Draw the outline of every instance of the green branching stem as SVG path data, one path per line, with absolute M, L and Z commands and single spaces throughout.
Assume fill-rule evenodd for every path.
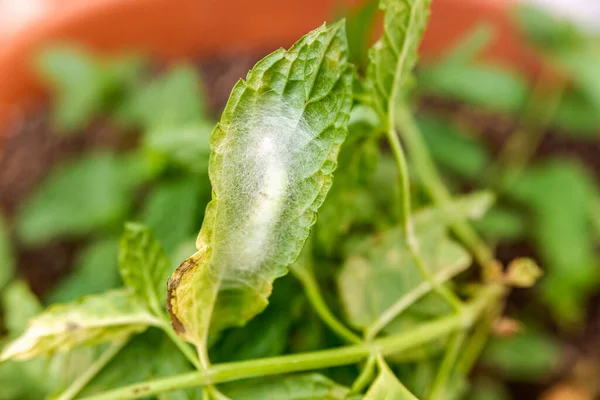
M 396 108 L 390 108 L 390 121 L 387 131 L 387 135 L 398 169 L 401 188 L 402 222 L 403 231 L 406 239 L 406 243 L 412 258 L 423 277 L 430 284 L 434 291 L 447 301 L 456 311 L 460 310 L 462 303 L 454 293 L 449 290 L 443 285 L 437 282 L 427 268 L 420 254 L 418 242 L 414 232 L 414 227 L 411 213 L 410 182 L 406 157 L 396 131 L 393 121 L 395 117 L 393 111 Z
M 199 386 L 212 385 L 225 382 L 261 376 L 266 376 L 320 369 L 357 363 L 375 354 L 390 355 L 409 350 L 456 331 L 470 328 L 489 307 L 495 304 L 505 294 L 505 288 L 496 284 L 490 284 L 482 288 L 473 299 L 462 308 L 460 313 L 454 314 L 425 323 L 409 331 L 374 340 L 375 341 L 326 350 L 246 361 L 219 364 L 210 366 L 207 370 L 189 373 L 132 385 L 85 398 L 85 400 L 126 400 L 150 396 L 169 391 Z
M 57 396 L 54 400 L 71 400 L 100 372 L 123 348 L 130 340 L 126 339 L 111 344 L 85 371 L 74 380 L 71 383 L 61 394 Z
M 434 163 L 424 142 L 421 134 L 407 105 L 403 104 L 395 107 L 397 114 L 396 122 L 410 152 L 413 164 L 426 190 L 436 206 L 443 207 L 447 205 L 451 200 L 451 196 L 436 168 Z M 461 242 L 466 245 L 474 256 L 478 264 L 483 268 L 493 261 L 493 253 L 483 240 L 476 233 L 466 221 L 459 221 L 451 225 L 451 229 Z
M 371 355 L 366 361 L 363 366 L 359 375 L 352 385 L 351 390 L 352 393 L 361 393 L 372 381 L 374 377 L 375 373 L 375 368 L 377 359 L 377 355 Z
M 342 323 L 331 311 L 323 298 L 317 282 L 312 272 L 305 268 L 292 268 L 291 270 L 295 277 L 299 280 L 312 307 L 317 314 L 324 323 L 343 340 L 349 343 L 357 344 L 361 342 L 361 338 Z

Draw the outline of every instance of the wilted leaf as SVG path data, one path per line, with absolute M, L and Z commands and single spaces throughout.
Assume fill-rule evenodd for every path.
M 349 393 L 349 389 L 334 382 L 325 376 L 316 374 L 294 375 L 282 377 L 255 379 L 239 383 L 224 385 L 221 390 L 233 400 L 341 400 L 346 399 Z
M 5 347 L 0 355 L 0 361 L 11 359 L 28 359 L 40 355 L 57 351 L 64 351 L 80 345 L 92 345 L 110 341 L 120 340 L 144 330 L 150 325 L 156 325 L 160 324 L 129 292 L 122 290 L 115 290 L 103 294 L 85 297 L 74 303 L 52 305 L 30 321 L 28 327 L 22 335 Z
M 379 362 L 380 371 L 378 377 L 366 393 L 364 400 L 418 400 L 397 378 L 384 361 Z
M 347 60 L 347 47 L 343 25 L 339 23 L 328 27 L 323 26 L 305 36 L 288 51 L 279 50 L 266 57 L 253 68 L 245 81 L 239 81 L 234 88 L 221 121 L 212 133 L 210 175 L 213 186 L 213 199 L 208 206 L 197 244 L 198 252 L 179 267 L 170 280 L 168 306 L 176 329 L 185 339 L 198 345 L 205 344 L 209 329 L 214 332 L 233 325 L 242 325 L 266 307 L 274 278 L 287 274 L 287 268 L 297 257 L 316 219 L 316 211 L 322 203 L 331 184 L 331 174 L 336 165 L 337 153 L 346 133 L 346 124 L 352 97 L 351 89 L 352 77 Z
M 11 241 L 9 235 L 7 228 L 5 224 L 3 215 L 0 211 L 0 289 L 6 285 L 12 277 L 15 269 L 15 264 Z
M 117 265 L 118 255 L 118 239 L 114 238 L 105 238 L 93 242 L 80 251 L 75 261 L 73 270 L 65 277 L 57 285 L 53 287 L 52 292 L 48 299 L 48 303 L 65 303 L 73 301 L 85 295 L 95 294 L 99 294 L 111 289 L 121 286 L 122 282 Z
M 380 116 L 387 116 L 389 112 L 396 104 L 411 82 L 411 73 L 417 61 L 417 50 L 429 16 L 430 0 L 380 0 L 380 9 L 384 11 L 383 34 L 371 49 L 369 53 L 369 63 L 366 75 L 367 84 L 373 99 L 376 110 Z
M 101 228 L 105 228 L 119 223 L 125 216 L 133 202 L 135 189 L 148 178 L 148 171 L 140 159 L 132 155 L 119 155 L 107 153 L 95 153 L 65 164 L 59 165 L 24 203 L 17 217 L 17 227 L 20 238 L 28 245 L 36 245 L 61 236 L 83 235 Z
M 166 288 L 168 279 L 172 271 L 169 261 L 161 245 L 149 228 L 137 223 L 127 223 L 120 241 L 119 260 L 119 269 L 124 282 L 130 287 L 138 298 L 143 301 L 156 316 L 163 316 L 166 297 Z

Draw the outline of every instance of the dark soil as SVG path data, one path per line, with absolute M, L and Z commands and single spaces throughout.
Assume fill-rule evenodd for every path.
M 99 118 L 81 134 L 61 136 L 54 131 L 49 116 L 48 105 L 35 109 L 19 124 L 0 135 L 4 139 L 0 153 L 0 209 L 7 215 L 9 227 L 21 201 L 41 182 L 55 164 L 77 156 L 89 149 L 123 149 L 131 146 L 136 135 L 125 135 L 105 120 Z M 29 281 L 34 291 L 43 297 L 68 270 L 83 240 L 54 242 L 37 249 L 25 249 L 17 245 L 19 273 Z M 261 53 L 225 55 L 213 60 L 197 62 L 206 90 L 209 108 L 216 119 L 224 107 L 232 87 L 238 79 L 245 77 L 246 73 L 262 55 Z M 493 151 L 497 150 L 515 128 L 515 123 L 511 118 L 436 99 L 426 99 L 421 107 L 443 112 L 464 123 L 476 128 Z M 579 159 L 600 178 L 600 142 L 581 142 L 559 134 L 549 133 L 539 147 L 536 156 L 565 155 Z M 564 368 L 564 377 L 570 377 L 569 371 L 581 355 L 600 358 L 600 293 L 590 304 L 588 321 L 583 332 L 575 337 L 566 337 L 567 341 L 575 344 L 575 355 L 569 356 Z M 512 384 L 511 389 L 514 399 L 533 399 L 549 388 L 549 382 L 540 384 Z M 525 243 L 497 248 L 500 261 L 507 262 L 517 257 L 534 256 L 531 246 Z M 533 293 L 529 290 L 516 290 L 511 298 L 507 309 L 509 314 L 523 307 L 537 307 Z M 547 323 L 547 328 L 562 336 L 557 327 L 552 325 L 552 320 L 543 310 L 538 310 L 542 322 Z M 157 72 L 167 67 L 157 64 Z

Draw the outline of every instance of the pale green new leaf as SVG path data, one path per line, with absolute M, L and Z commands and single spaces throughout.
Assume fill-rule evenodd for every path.
M 212 133 L 211 142 L 210 176 L 213 187 L 213 199 L 208 206 L 197 244 L 198 252 L 179 267 L 170 280 L 168 305 L 176 330 L 185 339 L 198 345 L 205 343 L 209 330 L 217 331 L 229 326 L 242 325 L 266 307 L 274 279 L 287 273 L 287 268 L 298 256 L 316 218 L 316 212 L 324 200 L 330 186 L 339 148 L 346 135 L 346 127 L 352 99 L 352 74 L 347 59 L 347 46 L 343 22 L 328 27 L 324 25 L 303 37 L 288 51 L 281 49 L 264 58 L 249 72 L 246 81 L 241 80 L 235 85 L 220 122 Z
M 398 379 L 383 360 L 379 364 L 380 371 L 377 378 L 365 395 L 364 400 L 418 400 Z
M 381 116 L 387 116 L 393 109 L 403 93 L 407 90 L 412 78 L 411 73 L 417 61 L 417 50 L 428 19 L 429 13 L 430 0 L 380 0 L 380 7 L 384 12 L 383 31 L 382 36 L 375 44 L 369 52 L 370 62 L 367 69 L 366 78 L 376 109 Z
M 376 234 L 354 244 L 338 277 L 338 287 L 343 305 L 350 323 L 357 328 L 366 328 L 377 322 L 385 321 L 389 323 L 393 317 L 413 304 L 432 290 L 431 284 L 425 280 L 415 263 L 406 245 L 402 229 L 398 227 Z M 486 193 L 477 193 L 450 202 L 445 208 L 439 209 L 433 208 L 420 211 L 414 215 L 415 231 L 425 263 L 436 282 L 443 283 L 462 271 L 470 264 L 471 258 L 463 248 L 448 238 L 446 232 L 448 226 L 459 218 L 481 216 L 491 204 L 490 195 Z M 385 325 L 376 327 L 380 330 Z
M 110 341 L 121 340 L 144 330 L 150 325 L 160 325 L 159 321 L 146 310 L 145 306 L 141 303 L 126 290 L 115 290 L 99 295 L 91 295 L 73 303 L 53 305 L 31 320 L 28 327 L 22 335 L 5 347 L 0 355 L 0 361 L 12 359 L 27 359 L 56 351 L 66 351 L 80 345 L 92 345 Z
M 295 375 L 280 377 L 256 379 L 240 383 L 236 383 L 223 386 L 222 391 L 233 400 L 339 400 L 348 399 L 349 389 L 336 383 L 328 378 L 320 374 L 312 373 L 314 374 Z
M 170 263 L 161 245 L 157 240 L 151 230 L 143 225 L 135 223 L 127 223 L 120 242 L 119 261 L 119 267 L 123 280 L 127 286 L 133 289 L 136 296 L 149 306 L 150 310 L 157 316 L 162 315 L 166 298 L 166 290 L 167 282 L 171 272 Z

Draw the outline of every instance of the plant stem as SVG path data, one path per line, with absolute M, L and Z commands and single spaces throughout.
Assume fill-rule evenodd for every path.
M 462 306 L 462 303 L 458 297 L 444 286 L 437 283 L 427 268 L 419 252 L 419 247 L 417 239 L 414 233 L 414 228 L 411 213 L 410 186 L 410 182 L 405 154 L 392 121 L 391 121 L 387 131 L 387 135 L 398 169 L 400 180 L 401 189 L 402 219 L 402 224 L 407 246 L 412 257 L 423 278 L 429 282 L 434 290 L 458 312 Z M 391 118 L 394 118 L 391 108 L 390 112 Z
M 304 289 L 306 295 L 311 305 L 324 323 L 342 339 L 349 343 L 357 344 L 361 342 L 361 338 L 344 325 L 341 321 L 339 321 L 331 311 L 322 296 L 317 282 L 312 272 L 305 268 L 300 267 L 298 268 L 292 268 L 292 272 L 301 283 Z
M 188 360 L 196 369 L 200 369 L 202 367 L 198 358 L 189 345 L 183 340 L 179 337 L 168 322 L 164 322 L 160 327 L 162 329 Z
M 248 378 L 320 369 L 356 363 L 373 354 L 390 355 L 414 348 L 437 338 L 443 337 L 456 330 L 470 327 L 478 319 L 479 315 L 504 295 L 504 289 L 501 285 L 491 284 L 483 287 L 476 297 L 461 309 L 461 313 L 443 317 L 416 327 L 409 331 L 375 340 L 371 342 L 314 352 L 290 355 L 246 361 L 226 363 L 214 365 L 203 371 L 188 373 L 167 378 L 149 381 L 109 391 L 102 394 L 85 398 L 85 400 L 126 400 L 149 396 L 168 391 L 192 387 L 202 386 Z
M 363 391 L 369 384 L 372 380 L 374 375 L 377 358 L 375 355 L 371 355 L 367 360 L 364 365 L 359 375 L 352 385 L 351 390 L 352 393 L 359 393 Z
M 443 398 L 443 394 L 448 380 L 456 363 L 459 353 L 464 341 L 466 334 L 465 332 L 454 332 L 449 340 L 446 351 L 431 389 L 428 399 L 431 400 L 436 400 Z
M 411 154 L 417 173 L 420 177 L 426 190 L 436 206 L 443 207 L 447 205 L 451 200 L 451 195 L 442 180 L 423 140 L 420 132 L 406 104 L 403 104 L 396 107 L 398 115 L 396 122 Z M 470 226 L 466 221 L 459 221 L 452 224 L 451 228 L 454 233 L 459 239 L 463 243 L 468 247 L 474 256 L 477 262 L 482 268 L 488 265 L 493 259 L 493 253 L 485 243 Z
M 53 400 L 71 400 L 110 362 L 120 351 L 124 346 L 128 343 L 129 339 L 125 339 L 111 344 L 100 356 L 97 360 L 96 360 L 80 375 L 76 379 L 72 381 L 68 388 Z

